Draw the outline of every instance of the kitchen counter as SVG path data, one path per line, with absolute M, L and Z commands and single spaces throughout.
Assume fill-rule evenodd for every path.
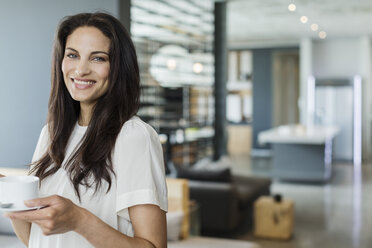
M 258 143 L 263 144 L 270 143 L 273 151 L 272 177 L 280 179 L 302 181 L 311 181 L 324 182 L 329 180 L 332 175 L 332 144 L 335 137 L 339 132 L 339 128 L 332 126 L 314 126 L 292 125 L 285 125 L 258 133 Z
M 260 144 L 270 143 L 274 143 L 307 144 L 324 144 L 327 140 L 332 139 L 339 133 L 339 128 L 332 126 L 311 126 L 307 127 L 302 125 L 284 125 L 286 126 L 281 126 L 266 131 L 260 132 L 258 136 L 258 140 Z

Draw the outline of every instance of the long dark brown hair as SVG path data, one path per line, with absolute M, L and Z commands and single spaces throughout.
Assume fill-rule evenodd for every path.
M 83 185 L 87 187 L 95 186 L 95 193 L 101 186 L 104 179 L 108 184 L 107 193 L 111 187 L 111 176 L 115 174 L 113 168 L 111 154 L 117 138 L 123 124 L 137 113 L 139 105 L 140 88 L 139 69 L 135 49 L 128 33 L 121 23 L 110 14 L 100 13 L 83 13 L 66 17 L 62 21 L 57 30 L 54 43 L 52 62 L 51 81 L 51 90 L 48 108 L 48 116 L 47 120 L 50 142 L 46 153 L 38 161 L 34 162 L 34 166 L 30 173 L 33 173 L 42 180 L 58 171 L 62 167 L 67 171 L 74 186 L 76 194 L 80 198 L 79 186 Z M 80 114 L 80 104 L 71 97 L 65 85 L 61 67 L 67 38 L 76 29 L 84 26 L 97 28 L 110 39 L 109 62 L 110 62 L 109 83 L 107 92 L 95 104 L 91 120 L 83 138 L 70 157 L 62 164 L 65 158 L 66 146 Z M 93 177 L 94 181 L 88 180 Z

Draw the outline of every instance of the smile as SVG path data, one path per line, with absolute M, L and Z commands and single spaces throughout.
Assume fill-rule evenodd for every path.
M 95 83 L 95 81 L 90 80 L 86 80 L 82 81 L 84 80 L 80 80 L 72 78 L 71 77 L 72 81 L 76 84 L 85 85 L 91 85 Z
M 76 89 L 83 90 L 89 89 L 89 88 L 93 87 L 93 85 L 97 82 L 93 80 L 87 80 L 71 78 L 71 80 Z

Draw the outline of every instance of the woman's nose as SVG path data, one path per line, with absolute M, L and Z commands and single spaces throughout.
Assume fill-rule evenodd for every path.
M 82 60 L 81 59 L 77 65 L 75 72 L 77 75 L 78 76 L 82 76 L 86 75 L 90 73 L 89 63 L 86 61 Z

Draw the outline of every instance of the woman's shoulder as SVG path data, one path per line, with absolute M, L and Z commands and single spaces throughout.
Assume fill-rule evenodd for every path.
M 39 139 L 44 140 L 44 141 L 48 139 L 49 137 L 49 133 L 48 124 L 45 124 L 42 128 L 40 134 Z
M 155 130 L 148 124 L 142 120 L 137 116 L 133 116 L 133 117 L 124 123 L 122 127 L 118 138 L 121 139 L 125 139 L 127 140 L 132 138 L 139 139 L 147 139 L 155 137 L 157 138 L 158 136 Z
M 44 124 L 44 125 L 41 130 L 41 133 L 48 133 L 48 124 Z

